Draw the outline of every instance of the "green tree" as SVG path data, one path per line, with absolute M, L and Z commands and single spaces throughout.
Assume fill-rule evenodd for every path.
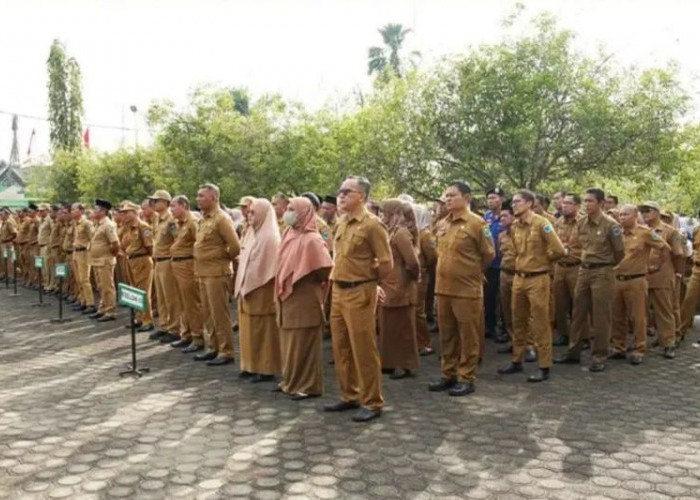
M 390 70 L 394 76 L 401 77 L 404 75 L 404 67 L 406 63 L 415 66 L 416 59 L 420 57 L 420 53 L 416 51 L 412 52 L 408 60 L 404 61 L 400 53 L 407 34 L 411 33 L 411 29 L 406 29 L 400 24 L 394 24 L 390 23 L 378 29 L 384 43 L 384 47 L 374 46 L 369 48 L 368 53 L 368 74 L 371 75 L 375 73 L 383 74 L 386 70 Z
M 75 59 L 67 55 L 64 46 L 57 40 L 53 41 L 47 62 L 48 76 L 48 93 L 50 136 L 51 147 L 55 151 L 64 150 L 68 151 L 77 149 L 81 146 L 83 108 L 80 67 Z

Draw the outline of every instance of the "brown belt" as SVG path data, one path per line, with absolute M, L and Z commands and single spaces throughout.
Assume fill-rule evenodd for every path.
M 526 272 L 525 272 L 515 271 L 515 275 L 522 278 L 529 278 L 537 276 L 544 275 L 549 273 L 549 271 Z
M 78 252 L 82 252 L 87 250 L 87 247 L 77 247 L 73 249 L 75 250 L 73 251 Z
M 580 266 L 584 269 L 596 269 L 605 267 L 614 266 L 614 264 L 612 263 L 590 263 L 582 262 Z
M 515 275 L 516 273 L 516 271 L 512 269 L 502 268 L 501 267 L 501 271 L 509 275 Z
M 191 256 L 185 256 L 183 257 L 173 257 L 170 259 L 174 262 L 178 262 L 182 261 L 191 260 L 195 257 Z
M 127 258 L 129 260 L 135 259 L 148 256 L 150 255 L 147 253 L 144 253 L 140 254 L 128 255 Z
M 156 261 L 154 262 L 168 261 L 172 258 L 169 257 L 160 257 L 153 259 Z
M 581 265 L 581 262 L 579 261 L 575 262 L 571 262 L 567 263 L 563 262 L 557 262 L 557 266 L 558 265 L 565 268 L 569 268 L 579 266 Z
M 366 283 L 374 282 L 377 280 L 373 279 L 368 280 L 354 282 L 340 281 L 333 281 L 333 283 L 339 287 L 341 289 L 351 289 Z
M 634 275 L 617 275 L 616 278 L 619 281 L 627 281 L 635 279 L 642 278 L 646 277 L 646 274 L 636 274 Z

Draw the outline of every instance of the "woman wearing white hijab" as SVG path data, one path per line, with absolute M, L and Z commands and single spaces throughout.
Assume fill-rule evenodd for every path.
M 274 380 L 274 376 L 281 374 L 281 353 L 279 333 L 276 321 L 275 288 L 275 275 L 277 267 L 277 254 L 280 241 L 280 236 L 274 211 L 269 201 L 262 199 L 255 199 L 250 205 L 248 229 L 243 240 L 239 264 L 235 282 L 235 295 L 238 300 L 239 337 L 241 357 L 241 377 L 246 378 L 252 383 Z

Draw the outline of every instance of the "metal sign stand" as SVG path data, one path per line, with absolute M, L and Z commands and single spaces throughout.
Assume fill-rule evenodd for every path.
M 137 368 L 136 349 L 136 341 L 135 310 L 145 311 L 146 292 L 142 290 L 119 283 L 118 288 L 119 304 L 127 306 L 130 310 L 131 339 L 132 363 L 127 368 L 119 373 L 120 377 L 126 375 L 138 376 L 139 378 L 145 373 L 150 372 L 150 368 L 146 367 Z
M 59 280 L 59 317 L 56 319 L 51 319 L 49 322 L 63 324 L 72 320 L 69 318 L 63 318 L 64 289 L 64 279 L 67 275 L 67 264 L 55 264 L 55 275 Z
M 39 296 L 39 303 L 32 304 L 32 307 L 41 307 L 51 305 L 47 303 L 44 303 L 43 298 L 43 269 L 45 261 L 43 257 L 35 257 L 35 267 L 38 271 L 38 276 L 39 286 L 38 290 Z
M 21 295 L 21 294 L 17 292 L 17 272 L 16 255 L 16 251 L 13 249 L 10 256 L 12 261 L 13 273 L 13 290 L 14 290 L 12 294 L 9 294 L 10 297 L 17 297 Z

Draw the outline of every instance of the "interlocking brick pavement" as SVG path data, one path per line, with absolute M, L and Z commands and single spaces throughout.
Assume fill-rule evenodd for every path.
M 423 366 L 416 378 L 383 382 L 387 408 L 382 418 L 367 425 L 351 423 L 349 414 L 327 414 L 319 410 L 322 402 L 337 395 L 332 366 L 325 366 L 327 396 L 298 403 L 271 391 L 273 384 L 249 384 L 238 380 L 238 366 L 208 367 L 169 347 L 149 341 L 146 334 L 138 334 L 138 359 L 153 371 L 141 379 L 119 378 L 118 372 L 130 359 L 130 336 L 124 328 L 128 312 L 119 310 L 119 321 L 101 325 L 70 312 L 74 321 L 61 325 L 49 323 L 57 308 L 31 308 L 35 293 L 23 289 L 21 297 L 11 298 L 0 288 L 0 497 L 13 498 L 325 498 L 589 498 L 700 498 L 700 351 L 686 342 L 672 362 L 653 350 L 642 366 L 634 367 L 622 361 L 611 361 L 605 374 L 590 374 L 581 366 L 556 366 L 551 381 L 537 385 L 526 384 L 525 375 L 499 377 L 495 368 L 508 360 L 489 344 L 475 394 L 461 399 L 427 392 L 426 385 L 439 374 L 437 357 L 422 358 Z

